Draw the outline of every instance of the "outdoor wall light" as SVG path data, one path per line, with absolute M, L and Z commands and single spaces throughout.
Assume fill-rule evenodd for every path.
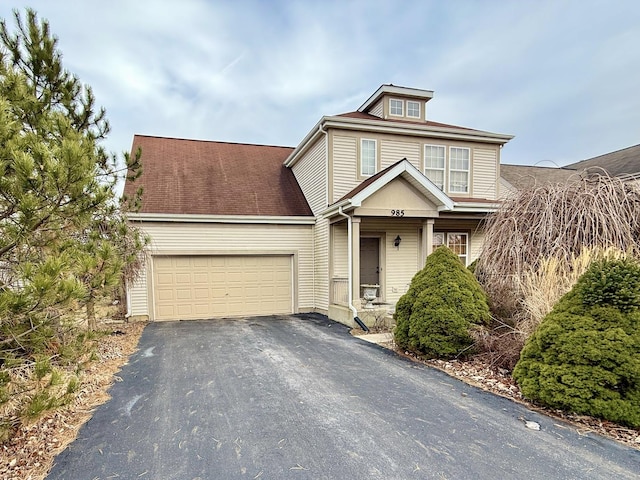
M 400 236 L 398 235 L 394 240 L 394 246 L 398 248 L 402 240 Z

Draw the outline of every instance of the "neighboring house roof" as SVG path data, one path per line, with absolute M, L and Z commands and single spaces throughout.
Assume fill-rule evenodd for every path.
M 518 189 L 524 189 L 539 185 L 554 183 L 563 183 L 569 180 L 573 177 L 578 178 L 580 172 L 573 168 L 564 167 L 562 168 L 557 168 L 534 166 L 519 165 L 501 164 L 500 169 L 501 177 L 514 187 Z
M 126 182 L 124 191 L 125 195 L 131 196 L 139 186 L 143 187 L 142 207 L 139 213 L 251 216 L 312 216 L 312 212 L 291 170 L 282 164 L 294 149 L 285 147 L 193 140 L 135 135 L 131 152 L 136 152 L 140 147 L 142 154 L 142 176 L 134 182 Z
M 589 170 L 598 171 L 595 169 L 600 168 L 604 170 L 611 176 L 634 176 L 640 174 L 640 144 L 616 151 L 567 165 L 567 168 L 572 168 L 578 170 Z
M 501 178 L 517 189 L 529 188 L 536 185 L 542 185 L 552 183 L 563 183 L 580 178 L 583 172 L 592 173 L 601 173 L 605 172 L 612 177 L 635 177 L 640 176 L 640 145 L 636 145 L 627 148 L 570 164 L 560 168 L 502 164 L 500 168 Z

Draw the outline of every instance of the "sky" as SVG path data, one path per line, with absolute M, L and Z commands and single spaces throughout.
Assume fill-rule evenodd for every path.
M 112 130 L 104 145 L 117 155 L 129 150 L 135 134 L 295 147 L 323 116 L 357 110 L 382 83 L 435 91 L 427 110 L 429 120 L 516 136 L 502 150 L 502 163 L 549 166 L 561 166 L 640 143 L 640 2 L 633 0 L 420 0 L 305 0 L 179 0 L 30 0 L 1 0 L 0 16 L 14 26 L 12 10 L 31 7 L 48 22 L 62 52 L 64 66 L 93 89 L 98 104 L 106 108 Z

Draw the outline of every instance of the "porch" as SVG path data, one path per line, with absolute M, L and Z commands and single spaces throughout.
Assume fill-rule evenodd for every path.
M 414 274 L 422 268 L 428 255 L 439 245 L 444 244 L 452 248 L 466 265 L 470 262 L 475 238 L 477 251 L 482 243 L 482 234 L 477 233 L 478 224 L 487 212 L 487 208 L 466 207 L 458 212 L 453 211 L 457 204 L 431 182 L 407 160 L 404 159 L 366 180 L 322 213 L 328 221 L 328 313 L 330 318 L 353 327 L 356 315 L 366 323 L 392 323 L 396 303 L 408 289 Z M 362 287 L 367 284 L 379 286 L 374 308 L 364 308 Z
M 393 315 L 396 303 L 408 289 L 414 274 L 422 268 L 427 257 L 434 249 L 443 244 L 449 246 L 466 266 L 478 255 L 483 241 L 483 236 L 477 219 L 361 217 L 337 218 L 329 227 L 329 317 L 350 326 L 355 326 L 354 313 L 349 304 L 355 308 L 358 316 L 368 327 L 391 328 L 394 324 Z M 377 285 L 377 295 L 370 306 L 364 299 L 364 285 Z

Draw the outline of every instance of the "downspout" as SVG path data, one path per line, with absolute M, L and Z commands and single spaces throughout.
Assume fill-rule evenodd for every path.
M 353 284 L 352 280 L 353 274 L 353 268 L 352 259 L 353 255 L 352 250 L 352 217 L 343 213 L 343 208 L 341 205 L 338 210 L 338 214 L 347 219 L 348 235 L 348 305 L 353 315 L 354 320 L 365 332 L 369 331 L 368 327 L 359 319 L 357 310 L 352 302 L 353 294 Z
M 128 284 L 129 283 L 125 281 L 125 293 L 126 309 L 125 318 L 128 320 L 131 316 L 131 307 L 130 290 Z

